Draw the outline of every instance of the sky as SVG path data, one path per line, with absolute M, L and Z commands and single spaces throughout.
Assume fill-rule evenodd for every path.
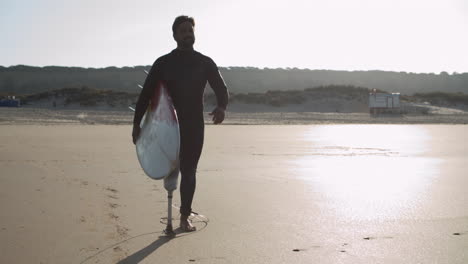
M 94 67 L 151 65 L 158 57 L 168 53 L 177 46 L 172 36 L 171 26 L 176 16 L 184 14 L 195 17 L 196 50 L 212 58 L 219 66 L 228 67 L 233 66 L 267 68 L 298 68 L 338 70 L 375 70 L 417 72 L 468 72 L 468 0 L 245 0 L 172 0 L 168 1 L 154 0 L 0 0 L 0 65 L 63 66 Z

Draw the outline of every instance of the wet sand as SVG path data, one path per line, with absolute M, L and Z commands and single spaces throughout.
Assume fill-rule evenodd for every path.
M 200 231 L 170 239 L 161 234 L 164 226 L 159 220 L 166 215 L 166 194 L 161 182 L 147 178 L 139 166 L 130 137 L 131 127 L 127 125 L 50 124 L 46 126 L 22 123 L 0 125 L 0 202 L 2 215 L 0 225 L 0 263 L 464 263 L 468 262 L 468 205 L 466 166 L 468 159 L 468 125 L 267 125 L 207 126 L 204 152 L 198 168 L 198 183 L 193 209 L 209 218 L 208 224 L 195 220 Z M 176 194 L 174 204 L 180 204 Z
M 316 112 L 296 112 L 284 108 L 285 112 L 281 112 L 273 107 L 269 107 L 266 112 L 237 112 L 228 110 L 224 124 L 229 125 L 288 125 L 311 124 L 468 124 L 468 112 L 444 108 L 436 112 L 427 114 L 406 114 L 402 115 L 394 114 L 384 114 L 374 117 L 367 113 L 338 113 Z M 132 124 L 133 118 L 133 112 L 128 109 L 112 110 L 94 110 L 85 108 L 67 109 L 41 108 L 21 107 L 23 108 L 0 108 L 0 125 L 29 125 L 86 124 L 127 125 Z M 208 114 L 212 108 L 206 106 L 205 119 L 207 124 L 211 123 L 211 118 Z

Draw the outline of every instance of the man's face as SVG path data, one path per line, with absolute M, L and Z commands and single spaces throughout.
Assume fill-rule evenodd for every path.
M 178 26 L 174 35 L 174 39 L 175 39 L 179 47 L 186 48 L 192 48 L 195 41 L 194 30 L 194 28 L 190 22 L 186 21 Z

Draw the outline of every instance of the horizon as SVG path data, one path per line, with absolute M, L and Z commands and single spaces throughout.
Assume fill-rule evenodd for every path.
M 23 65 L 93 68 L 120 67 L 135 67 L 127 65 L 152 65 L 154 60 L 175 48 L 171 27 L 175 17 L 182 14 L 193 16 L 196 22 L 195 30 L 196 36 L 195 50 L 211 57 L 221 67 L 290 68 L 339 71 L 382 71 L 415 73 L 468 72 L 468 54 L 464 51 L 468 43 L 468 35 L 461 32 L 468 32 L 468 3 L 462 0 L 414 0 L 410 2 L 401 0 L 392 1 L 348 0 L 315 1 L 293 0 L 286 3 L 270 2 L 263 0 L 252 2 L 241 0 L 237 2 L 206 0 L 196 3 L 187 3 L 181 0 L 171 2 L 142 0 L 133 3 L 104 0 L 97 3 L 89 0 L 65 3 L 53 0 L 45 0 L 40 3 L 29 0 L 19 1 L 7 0 L 0 3 L 0 28 L 6 41 L 0 43 L 0 64 L 8 66 Z
M 450 72 L 446 71 L 436 72 L 414 72 L 402 71 L 382 70 L 378 69 L 360 70 L 351 70 L 329 69 L 315 69 L 292 67 L 283 67 L 271 68 L 267 67 L 245 66 L 222 66 L 218 65 L 219 68 L 229 69 L 232 68 L 250 68 L 260 70 L 288 70 L 311 71 L 324 71 L 347 72 L 383 72 L 394 73 L 417 74 L 429 74 L 440 75 L 444 74 L 453 75 L 468 74 L 468 72 Z M 76 68 L 93 70 L 93 69 L 97 70 L 111 68 L 123 69 L 124 68 L 150 67 L 152 65 L 144 65 L 122 66 L 115 66 L 93 67 L 72 66 L 54 65 L 50 65 L 40 66 L 32 65 L 19 64 L 7 66 L 0 65 L 0 67 L 7 68 L 17 67 L 22 66 L 26 67 L 41 68 L 53 67 L 62 68 Z

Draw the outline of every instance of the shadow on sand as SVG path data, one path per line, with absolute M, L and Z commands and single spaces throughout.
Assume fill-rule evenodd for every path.
M 186 236 L 197 233 L 207 227 L 208 221 L 197 221 L 192 223 L 199 223 L 203 226 L 199 226 L 197 231 L 195 232 L 184 233 L 180 227 L 174 230 L 175 234 L 173 235 L 164 235 L 157 237 L 159 238 L 144 248 L 121 260 L 116 264 L 136 264 L 140 262 L 148 256 L 154 252 L 160 247 L 171 240 Z M 155 233 L 150 233 L 153 234 Z
M 140 237 L 152 235 L 157 234 L 161 234 L 160 230 L 157 232 L 152 232 L 138 235 L 119 242 L 111 245 L 95 253 L 95 254 L 88 257 L 79 263 L 81 264 L 85 263 L 97 257 L 105 252 L 118 246 L 125 243 Z M 151 249 L 151 251 L 149 254 L 154 251 L 162 245 L 164 244 L 175 237 L 172 236 L 160 235 L 157 240 L 152 243 L 148 246 L 141 250 L 131 256 L 130 256 L 125 259 L 130 259 L 131 257 L 136 255 L 140 252 L 144 253 Z M 138 263 L 135 258 L 135 262 L 118 262 L 121 263 Z M 141 261 L 144 257 L 139 260 Z
M 119 264 L 135 264 L 140 262 L 155 251 L 160 247 L 171 240 L 177 238 L 174 236 L 159 236 L 159 238 L 144 248 L 123 259 L 116 263 Z
M 206 228 L 208 222 L 202 221 L 197 221 L 192 223 L 199 223 L 203 225 L 198 227 L 197 232 L 183 233 L 180 228 L 174 229 L 175 235 L 164 235 L 161 231 L 142 234 L 132 237 L 109 246 L 97 252 L 93 255 L 88 257 L 79 263 L 81 264 L 86 263 L 91 260 L 97 257 L 105 252 L 118 246 L 125 243 L 140 237 L 152 235 L 157 234 L 162 234 L 156 240 L 147 246 L 129 256 L 124 259 L 120 260 L 117 264 L 135 264 L 140 262 L 154 252 L 160 247 L 165 244 L 171 240 L 197 233 Z

